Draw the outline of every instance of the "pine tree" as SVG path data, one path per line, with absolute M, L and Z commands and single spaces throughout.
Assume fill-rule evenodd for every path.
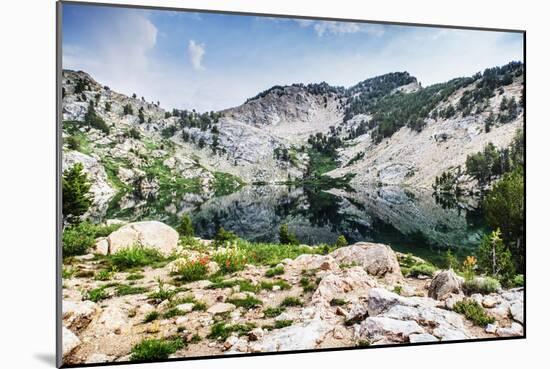
M 89 192 L 91 185 L 88 180 L 86 173 L 83 172 L 83 167 L 81 163 L 76 163 L 73 167 L 64 171 L 62 179 L 62 211 L 65 221 L 72 223 L 76 223 L 80 220 L 80 216 L 84 214 L 88 210 L 92 203 L 93 195 Z
M 515 274 L 515 269 L 511 253 L 508 247 L 506 247 L 501 237 L 501 231 L 498 229 L 484 236 L 477 251 L 478 261 L 478 265 L 481 269 L 484 272 L 502 280 L 509 281 Z
M 336 241 L 335 246 L 339 248 L 342 247 L 347 246 L 348 244 L 348 242 L 344 235 L 339 235 Z
M 294 234 L 289 231 L 288 226 L 285 222 L 280 226 L 279 231 L 279 240 L 281 244 L 299 245 L 299 242 Z
M 189 215 L 185 214 L 181 219 L 180 223 L 177 228 L 178 233 L 182 236 L 187 237 L 193 237 L 194 235 L 194 231 L 192 223 L 192 221 Z

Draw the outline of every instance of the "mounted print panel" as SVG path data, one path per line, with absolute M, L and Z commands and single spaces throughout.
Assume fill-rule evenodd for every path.
M 61 2 L 58 9 L 59 208 L 58 364 L 65 366 L 188 359 L 470 341 L 525 337 L 525 68 L 523 31 L 483 29 L 145 7 Z

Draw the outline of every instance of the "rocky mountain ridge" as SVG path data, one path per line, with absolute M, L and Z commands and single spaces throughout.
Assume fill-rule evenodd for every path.
M 98 83 L 85 72 L 64 70 L 62 84 L 63 104 L 64 170 L 79 161 L 91 178 L 95 204 L 92 212 L 101 218 L 106 215 L 118 216 L 128 209 L 147 205 L 147 199 L 153 196 L 162 198 L 157 209 L 147 209 L 155 213 L 167 212 L 175 215 L 192 206 L 236 190 L 244 184 L 293 182 L 298 183 L 315 173 L 337 178 L 352 178 L 350 185 L 359 188 L 366 185 L 394 185 L 430 189 L 436 177 L 445 172 L 463 168 L 467 156 L 480 151 L 490 141 L 500 149 L 509 145 L 523 121 L 523 64 L 511 63 L 499 68 L 492 68 L 468 78 L 460 78 L 438 85 L 423 87 L 407 72 L 391 73 L 365 80 L 349 88 L 331 86 L 325 83 L 305 85 L 275 86 L 248 100 L 240 106 L 218 112 L 168 111 L 161 108 L 159 102 L 150 102 L 136 96 L 128 97 Z M 475 181 L 463 174 L 460 180 L 470 187 Z M 318 160 L 331 163 L 314 172 Z

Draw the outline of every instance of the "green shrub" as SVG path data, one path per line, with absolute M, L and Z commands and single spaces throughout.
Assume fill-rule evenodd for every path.
M 106 226 L 98 225 L 88 222 L 81 222 L 65 227 L 62 238 L 63 248 L 63 257 L 86 254 L 90 250 L 95 243 L 95 239 L 99 237 L 105 237 L 120 227 L 119 225 L 111 226 Z
M 157 279 L 158 289 L 157 291 L 150 294 L 149 293 L 149 298 L 159 300 L 167 300 L 173 297 L 178 291 L 177 289 L 173 289 L 169 290 L 164 287 L 164 282 L 160 277 L 158 278 Z
M 145 318 L 144 319 L 144 323 L 148 323 L 158 319 L 160 316 L 159 312 L 154 310 L 146 314 Z
M 297 240 L 296 235 L 290 232 L 287 224 L 282 224 L 279 229 L 279 241 L 281 244 L 298 245 L 299 243 L 298 238 Z
M 516 274 L 512 279 L 511 283 L 513 287 L 524 287 L 525 285 L 524 275 L 522 274 Z
M 158 250 L 144 247 L 139 245 L 136 245 L 121 249 L 109 257 L 112 263 L 121 269 L 126 269 L 150 265 L 156 262 L 163 261 L 165 258 Z
M 246 251 L 241 249 L 238 247 L 230 247 L 224 250 L 216 252 L 211 258 L 219 265 L 221 274 L 226 274 L 236 272 L 244 269 L 247 263 L 248 256 Z
M 80 163 L 75 163 L 70 169 L 66 169 L 63 173 L 62 180 L 62 213 L 65 220 L 70 223 L 77 223 L 82 215 L 90 208 L 93 200 L 93 195 L 90 191 L 91 184 L 86 173 L 83 171 L 85 167 Z
M 408 268 L 406 267 L 402 268 L 402 272 L 408 277 L 417 277 L 420 275 L 425 275 L 431 277 L 433 276 L 438 269 L 433 265 L 428 263 L 417 263 L 412 265 L 412 266 Z
M 302 277 L 299 282 L 301 287 L 302 287 L 304 292 L 311 292 L 315 290 L 316 289 L 316 285 L 307 277 Z
M 177 266 L 177 271 L 173 274 L 177 275 L 177 279 L 184 282 L 190 282 L 199 280 L 206 279 L 208 272 L 208 257 L 204 257 L 197 260 L 187 260 L 180 262 Z
M 226 231 L 223 227 L 219 229 L 214 238 L 214 245 L 217 246 L 222 246 L 233 241 L 237 240 L 237 236 L 234 232 L 230 231 Z
M 84 295 L 83 298 L 85 300 L 89 300 L 95 302 L 96 302 L 100 301 L 109 297 L 107 292 L 106 290 L 107 286 L 102 286 L 87 291 Z
M 270 278 L 275 276 L 284 274 L 284 267 L 282 266 L 278 266 L 267 270 L 265 274 L 266 277 L 270 277 Z
M 221 341 L 225 341 L 232 333 L 236 333 L 240 336 L 246 334 L 256 327 L 253 323 L 239 324 L 235 324 L 231 325 L 224 322 L 220 322 L 215 324 L 211 327 L 211 331 L 207 337 L 212 339 L 216 339 Z
M 488 316 L 482 306 L 475 301 L 471 300 L 466 300 L 455 303 L 453 310 L 459 314 L 463 314 L 466 318 L 470 320 L 475 324 L 479 326 L 484 327 L 488 324 L 492 323 L 495 321 L 493 317 Z
M 126 278 L 126 280 L 130 280 L 130 281 L 143 279 L 144 277 L 144 275 L 140 273 L 131 273 L 133 274 L 129 274 Z
M 180 337 L 165 340 L 155 339 L 145 339 L 131 349 L 131 355 L 130 359 L 133 361 L 151 361 L 167 359 L 169 356 L 185 346 L 184 342 Z
M 293 324 L 293 320 L 277 320 L 279 321 L 275 321 L 274 328 L 279 329 L 286 327 L 287 327 Z
M 275 317 L 279 315 L 287 309 L 283 307 L 268 307 L 270 308 L 266 308 L 263 312 L 265 316 L 265 317 L 270 318 Z
M 245 298 L 239 299 L 235 298 L 231 299 L 227 299 L 227 302 L 232 304 L 238 307 L 242 307 L 246 309 L 251 309 L 258 306 L 262 305 L 262 301 L 252 296 L 249 295 Z
M 163 318 L 168 319 L 173 317 L 178 316 L 186 315 L 188 313 L 176 308 L 172 308 L 163 313 Z
M 302 300 L 296 297 L 294 297 L 288 296 L 290 297 L 286 297 L 282 302 L 280 306 L 286 307 L 299 306 L 303 306 L 303 304 Z
M 111 279 L 114 274 L 114 271 L 107 269 L 103 269 L 95 274 L 94 279 L 100 281 L 106 281 Z
M 180 236 L 187 237 L 193 237 L 194 235 L 194 231 L 191 218 L 188 214 L 185 214 L 181 219 L 180 223 L 177 228 L 176 230 L 177 230 Z
M 62 270 L 62 278 L 65 279 L 69 279 L 73 277 L 76 271 L 75 268 L 63 267 Z
M 466 294 L 472 294 L 477 293 L 484 294 L 488 294 L 496 292 L 501 289 L 501 284 L 497 279 L 490 277 L 477 277 L 470 280 L 466 280 L 463 285 L 463 289 Z
M 287 290 L 291 288 L 290 284 L 284 280 L 277 280 L 275 281 L 262 281 L 260 284 L 260 288 L 264 290 L 273 290 L 273 286 L 277 286 L 282 290 Z
M 62 237 L 63 249 L 63 257 L 86 254 L 90 248 L 95 244 L 95 234 L 88 227 L 88 223 L 84 222 L 75 225 L 69 226 L 64 229 Z
M 510 250 L 505 246 L 501 237 L 500 228 L 484 236 L 477 251 L 478 266 L 483 273 L 492 275 L 494 277 L 506 282 L 510 281 L 515 274 L 515 267 Z
M 348 245 L 348 242 L 344 235 L 339 235 L 336 241 L 335 246 L 338 248 L 343 247 Z

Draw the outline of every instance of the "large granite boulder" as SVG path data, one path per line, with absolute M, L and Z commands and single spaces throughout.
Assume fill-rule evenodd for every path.
M 441 300 L 445 299 L 453 294 L 459 294 L 463 291 L 461 290 L 464 279 L 456 275 L 453 270 L 449 269 L 450 270 L 443 271 L 437 274 L 430 284 L 428 292 L 429 296 L 437 300 Z
M 168 255 L 174 251 L 178 244 L 179 235 L 173 228 L 161 222 L 155 221 L 144 221 L 142 222 L 130 223 L 124 226 L 112 233 L 107 237 L 108 249 L 108 253 L 112 254 L 122 249 L 135 245 L 156 249 L 165 255 Z
M 395 253 L 388 245 L 360 242 L 353 245 L 339 248 L 330 254 L 336 261 L 342 264 L 355 264 L 364 268 L 371 275 L 379 277 L 383 277 L 390 282 L 394 282 L 402 278 L 400 267 Z

